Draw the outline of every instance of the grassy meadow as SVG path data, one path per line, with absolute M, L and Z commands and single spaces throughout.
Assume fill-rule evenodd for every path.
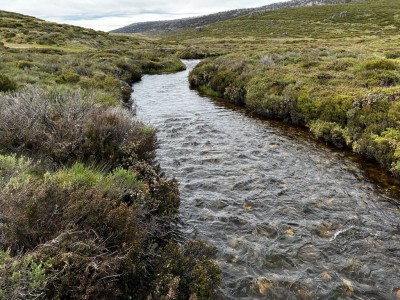
M 206 299 L 214 298 L 220 278 L 220 270 L 214 261 L 215 249 L 199 241 L 183 241 L 176 226 L 180 200 L 177 181 L 165 179 L 160 173 L 154 154 L 157 144 L 155 130 L 136 120 L 128 108 L 131 103 L 131 84 L 140 79 L 142 75 L 182 70 L 186 67 L 174 56 L 158 48 L 151 40 L 115 35 L 72 26 L 56 24 L 17 14 L 0 11 L 0 273 L 0 299 L 171 299 Z

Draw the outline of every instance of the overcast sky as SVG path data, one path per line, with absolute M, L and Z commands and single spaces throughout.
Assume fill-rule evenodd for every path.
M 37 17 L 45 20 L 76 25 L 91 28 L 98 30 L 109 31 L 135 22 L 161 20 L 174 19 L 202 15 L 231 9 L 256 7 L 278 2 L 282 2 L 286 0 L 255 0 L 251 1 L 241 0 L 170 0 L 168 1 L 156 0 L 49 0 L 0 0 L 0 10 L 16 12 Z

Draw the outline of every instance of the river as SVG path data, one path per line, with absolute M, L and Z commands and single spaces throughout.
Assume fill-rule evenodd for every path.
M 157 157 L 167 177 L 174 177 L 180 182 L 181 202 L 180 217 L 183 222 L 183 231 L 190 238 L 204 239 L 218 247 L 218 262 L 224 274 L 220 290 L 226 299 L 400 299 L 400 209 L 390 201 L 394 200 L 370 179 L 361 164 L 347 155 L 317 143 L 299 130 L 252 117 L 240 110 L 227 107 L 217 101 L 201 96 L 195 91 L 189 89 L 187 77 L 189 71 L 199 61 L 185 61 L 189 70 L 174 74 L 144 76 L 140 82 L 133 86 L 138 119 L 158 129 L 159 146 Z

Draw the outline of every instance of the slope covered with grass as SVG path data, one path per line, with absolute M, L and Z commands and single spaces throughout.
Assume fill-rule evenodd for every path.
M 297 8 L 265 13 L 257 16 L 243 17 L 209 26 L 197 34 L 185 32 L 167 38 L 174 41 L 180 40 L 187 45 L 187 52 L 225 54 L 217 58 L 205 60 L 190 75 L 191 86 L 209 94 L 222 97 L 228 101 L 245 106 L 256 113 L 308 128 L 316 137 L 339 147 L 349 147 L 354 151 L 375 160 L 396 176 L 400 175 L 400 54 L 399 50 L 400 6 L 396 0 L 376 0 L 367 2 Z
M 203 26 L 236 18 L 236 17 L 249 15 L 251 16 L 261 14 L 267 11 L 281 10 L 285 8 L 301 7 L 305 6 L 316 5 L 343 3 L 367 1 L 365 0 L 292 0 L 288 1 L 280 2 L 253 8 L 245 8 L 220 12 L 212 14 L 195 17 L 171 20 L 143 22 L 134 23 L 114 30 L 111 32 L 120 33 L 154 33 L 158 34 L 188 29 L 194 29 L 197 31 L 202 31 Z
M 214 261 L 215 249 L 199 241 L 184 241 L 177 227 L 177 215 L 180 201 L 177 181 L 165 179 L 160 173 L 155 160 L 156 132 L 135 119 L 131 111 L 124 107 L 131 104 L 131 83 L 139 79 L 143 73 L 171 72 L 183 69 L 184 65 L 172 55 L 156 50 L 152 41 L 120 36 L 76 27 L 45 22 L 31 17 L 0 11 L 0 280 L 0 299 L 171 299 L 197 299 L 214 298 L 220 278 L 220 271 Z

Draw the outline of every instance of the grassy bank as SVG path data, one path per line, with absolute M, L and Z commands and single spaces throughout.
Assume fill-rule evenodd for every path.
M 183 69 L 184 65 L 172 55 L 160 50 L 150 40 L 119 36 L 76 27 L 45 22 L 34 18 L 6 12 L 0 12 L 0 226 L 0 299 L 210 299 L 215 297 L 221 271 L 214 262 L 215 248 L 198 241 L 183 241 L 177 228 L 177 215 L 180 201 L 177 181 L 165 179 L 158 170 L 154 155 L 156 144 L 156 132 L 135 119 L 125 106 L 130 104 L 131 83 L 138 80 L 146 73 L 174 72 Z
M 194 46 L 198 41 L 207 39 L 212 40 L 208 47 L 225 55 L 203 61 L 190 74 L 190 85 L 209 95 L 221 97 L 232 103 L 245 106 L 250 110 L 258 114 L 308 128 L 316 137 L 338 147 L 347 147 L 364 156 L 373 159 L 396 176 L 400 175 L 400 53 L 397 48 L 399 39 L 398 30 L 400 25 L 397 17 L 400 9 L 394 0 L 382 0 L 382 1 L 291 9 L 240 18 L 208 27 L 195 39 Z M 178 36 L 186 41 L 185 34 Z

